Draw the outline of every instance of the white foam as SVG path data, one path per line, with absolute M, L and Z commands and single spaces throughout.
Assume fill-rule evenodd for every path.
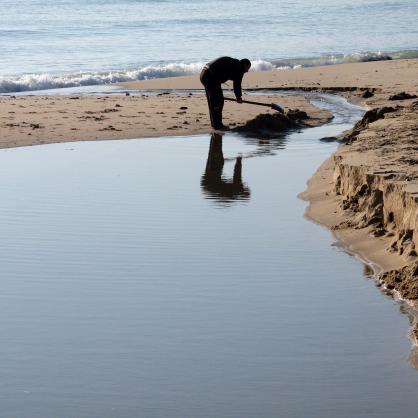
M 171 63 L 164 65 L 148 66 L 137 69 L 105 71 L 93 72 L 80 72 L 64 74 L 51 74 L 47 73 L 39 74 L 25 74 L 20 76 L 4 77 L 0 77 L 0 93 L 7 93 L 31 91 L 74 87 L 99 85 L 149 79 L 191 75 L 198 74 L 204 65 L 203 61 L 195 63 Z M 256 60 L 252 62 L 252 70 L 259 71 L 275 69 L 273 64 L 267 61 L 261 60 Z
M 194 63 L 190 64 L 178 63 L 172 63 L 167 65 L 149 66 L 138 69 L 121 70 L 94 72 L 81 72 L 65 74 L 27 74 L 19 76 L 6 78 L 1 76 L 0 81 L 0 93 L 5 93 L 40 90 L 96 85 L 106 84 L 147 79 L 169 77 L 195 74 L 201 70 L 203 63 Z
M 259 59 L 257 60 L 252 60 L 251 63 L 251 71 L 267 71 L 275 69 L 275 67 L 271 62 Z

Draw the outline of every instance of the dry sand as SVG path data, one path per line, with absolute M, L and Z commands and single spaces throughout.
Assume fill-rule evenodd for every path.
M 270 89 L 275 92 L 284 89 L 301 89 L 336 92 L 369 109 L 390 108 L 368 112 L 364 120 L 342 138 L 347 142 L 314 175 L 303 197 L 311 202 L 306 214 L 314 220 L 329 227 L 346 246 L 374 265 L 389 289 L 397 290 L 403 296 L 413 300 L 418 299 L 418 259 L 416 249 L 418 242 L 418 100 L 413 98 L 389 100 L 390 96 L 403 92 L 418 96 L 418 60 L 396 60 L 365 63 L 349 64 L 293 70 L 249 73 L 244 78 L 243 89 Z M 183 89 L 200 89 L 201 85 L 197 76 L 125 83 L 123 89 L 151 90 L 138 96 L 38 97 L 0 97 L 0 147 L 7 147 L 79 140 L 110 139 L 192 134 L 210 131 L 205 96 L 196 92 L 172 92 Z M 323 123 L 330 115 L 313 107 L 301 96 L 279 98 L 253 96 L 252 99 L 281 103 L 286 109 L 297 108 L 309 112 L 312 125 Z M 224 123 L 240 126 L 260 114 L 260 107 L 226 102 Z M 161 92 L 155 95 L 155 88 Z
M 176 135 L 186 135 L 210 132 L 206 98 L 204 94 L 158 94 L 135 95 L 86 96 L 0 96 L 0 148 L 62 142 L 88 140 L 121 139 Z M 298 108 L 307 112 L 312 118 L 308 121 L 313 125 L 325 122 L 329 116 L 328 112 L 315 108 L 303 97 L 285 97 L 281 98 L 265 96 L 261 97 L 253 96 L 251 97 L 267 103 L 279 102 L 285 109 Z M 273 114 L 278 112 L 265 108 L 232 102 L 226 102 L 224 110 L 224 123 L 237 127 L 256 117 L 260 112 Z

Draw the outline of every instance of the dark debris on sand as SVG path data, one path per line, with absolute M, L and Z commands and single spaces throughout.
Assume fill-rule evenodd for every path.
M 412 95 L 408 93 L 404 92 L 400 92 L 402 93 L 395 94 L 389 97 L 389 100 L 393 101 L 396 100 L 406 100 L 413 99 L 417 98 L 417 95 Z
M 260 114 L 253 119 L 249 120 L 243 125 L 234 128 L 233 131 L 247 133 L 261 133 L 277 134 L 287 130 L 304 127 L 307 125 L 302 121 L 309 119 L 309 115 L 305 112 L 298 109 L 290 110 L 285 114 L 277 113 L 272 114 L 270 113 Z

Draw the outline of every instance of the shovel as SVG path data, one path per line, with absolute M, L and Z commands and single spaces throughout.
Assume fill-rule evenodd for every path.
M 271 103 L 271 104 L 264 103 L 255 101 L 243 100 L 241 101 L 244 103 L 246 103 L 261 106 L 268 107 L 277 111 L 281 113 L 282 114 L 284 114 L 284 111 L 282 107 L 276 104 Z M 232 101 L 236 102 L 236 99 L 232 98 L 225 97 L 225 100 Z

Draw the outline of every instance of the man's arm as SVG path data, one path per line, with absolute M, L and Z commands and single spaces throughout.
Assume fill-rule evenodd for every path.
M 241 83 L 242 85 L 243 72 L 241 75 L 233 80 L 233 87 L 236 98 L 238 103 L 242 103 L 242 90 Z

